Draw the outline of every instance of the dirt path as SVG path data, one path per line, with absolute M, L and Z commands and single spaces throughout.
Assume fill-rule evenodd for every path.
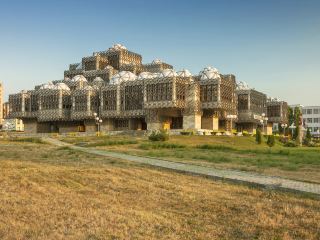
M 214 178 L 260 186 L 267 188 L 298 192 L 311 193 L 320 196 L 320 184 L 309 183 L 305 182 L 286 179 L 285 178 L 268 176 L 260 174 L 233 170 L 223 170 L 217 169 L 185 163 L 180 163 L 164 160 L 153 158 L 136 156 L 120 153 L 111 152 L 103 150 L 75 146 L 71 144 L 65 143 L 56 139 L 45 137 L 43 141 L 59 146 L 67 146 L 73 149 L 93 154 L 136 162 L 162 168 L 169 169 L 181 172 Z

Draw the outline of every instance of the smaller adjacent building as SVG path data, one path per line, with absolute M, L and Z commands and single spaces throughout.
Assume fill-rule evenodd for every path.
M 267 103 L 267 111 L 268 121 L 271 125 L 272 123 L 273 130 L 274 132 L 278 132 L 280 128 L 279 125 L 284 124 L 288 124 L 288 106 L 287 102 L 279 100 L 280 99 L 274 98 L 268 98 Z
M 320 106 L 302 106 L 302 113 L 304 124 L 310 131 L 312 135 L 320 135 Z
M 264 124 L 268 125 L 266 118 L 266 107 L 267 99 L 267 95 L 254 89 L 249 87 L 245 82 L 239 82 L 237 85 L 236 94 L 237 96 L 238 108 L 237 131 L 246 131 L 250 133 L 255 133 L 256 129 L 262 125 L 264 129 Z

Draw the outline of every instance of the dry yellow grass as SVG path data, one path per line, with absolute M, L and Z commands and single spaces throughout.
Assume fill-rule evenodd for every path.
M 150 168 L 121 161 L 107 159 L 97 156 L 92 156 L 64 148 L 57 148 L 49 145 L 26 143 L 11 143 L 1 141 L 0 146 L 0 239 L 320 239 L 320 201 L 296 195 L 281 193 L 218 182 L 203 178 Z

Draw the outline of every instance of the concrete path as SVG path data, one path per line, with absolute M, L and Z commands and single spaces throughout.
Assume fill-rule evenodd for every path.
M 162 168 L 169 169 L 181 172 L 198 175 L 219 179 L 259 186 L 267 188 L 284 190 L 288 191 L 310 193 L 320 196 L 320 184 L 309 183 L 305 182 L 286 179 L 285 178 L 268 176 L 250 172 L 231 170 L 225 170 L 185 163 L 179 163 L 171 161 L 152 158 L 128 155 L 129 154 L 118 153 L 95 149 L 76 146 L 51 138 L 42 138 L 47 142 L 59 146 L 67 146 L 73 149 L 93 154 L 136 162 Z

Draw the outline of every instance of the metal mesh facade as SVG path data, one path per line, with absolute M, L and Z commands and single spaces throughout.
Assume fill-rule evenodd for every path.
M 210 67 L 206 68 L 196 76 L 186 70 L 176 73 L 172 66 L 157 59 L 149 64 L 143 64 L 141 55 L 128 51 L 124 46 L 115 46 L 105 51 L 97 52 L 91 56 L 82 58 L 81 62 L 76 64 L 70 64 L 69 69 L 64 72 L 64 80 L 60 80 L 38 86 L 34 90 L 26 91 L 10 95 L 9 99 L 10 111 L 10 116 L 23 119 L 28 119 L 35 124 L 40 123 L 53 125 L 60 130 L 60 125 L 69 130 L 78 129 L 72 125 L 89 126 L 86 128 L 94 129 L 94 113 L 98 114 L 103 120 L 103 129 L 107 130 L 140 129 L 158 129 L 166 127 L 173 128 L 192 128 L 196 129 L 203 128 L 201 117 L 208 119 L 218 118 L 221 127 L 228 129 L 228 114 L 238 115 L 238 122 L 253 121 L 255 114 L 260 114 L 266 110 L 266 95 L 254 90 L 236 90 L 237 85 L 234 75 L 222 75 L 215 69 Z

